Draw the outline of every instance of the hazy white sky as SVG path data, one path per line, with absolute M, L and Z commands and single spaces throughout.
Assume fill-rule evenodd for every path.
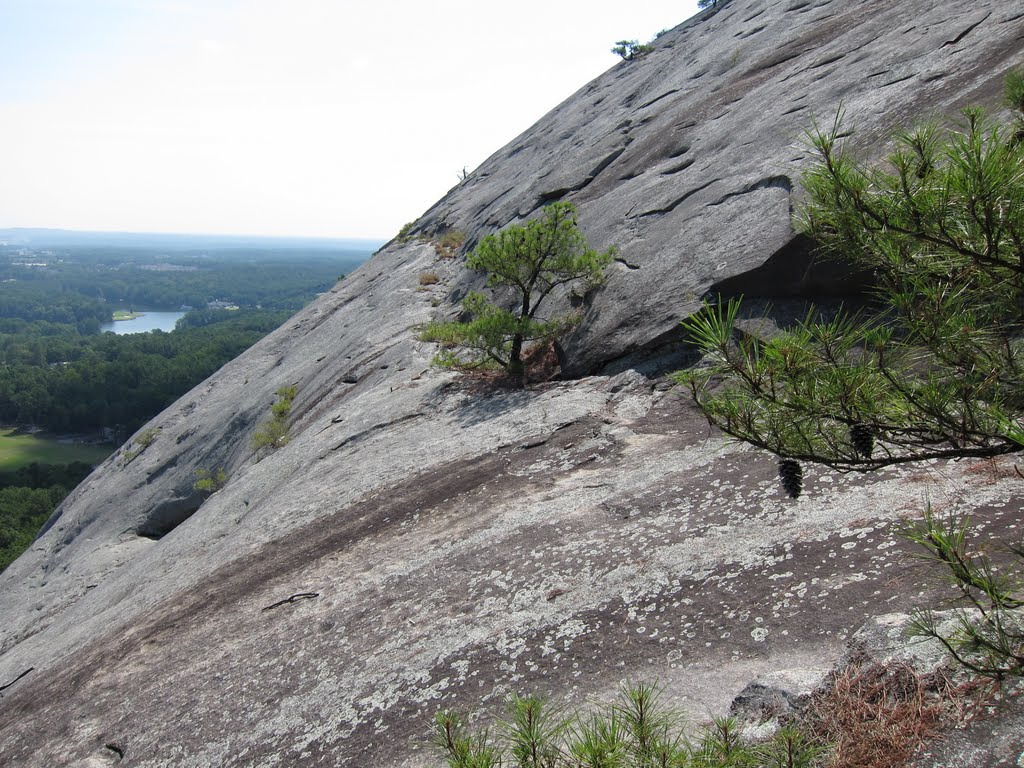
M 504 4 L 475 0 L 207 0 L 0 0 L 0 225 L 111 230 L 390 238 L 405 221 L 414 219 L 457 182 L 461 168 L 472 169 L 582 85 L 619 61 L 609 50 L 618 38 L 648 39 L 694 14 L 697 0 L 516 0 Z

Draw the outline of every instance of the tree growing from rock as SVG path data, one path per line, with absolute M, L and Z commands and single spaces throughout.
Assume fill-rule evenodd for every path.
M 684 323 L 705 356 L 705 366 L 677 374 L 710 421 L 730 435 L 778 455 L 785 488 L 795 498 L 802 486 L 798 462 L 815 462 L 843 471 L 868 471 L 907 462 L 968 457 L 991 458 L 1024 451 L 1024 148 L 1020 128 L 1024 105 L 1024 77 L 1007 81 L 1007 103 L 1018 112 L 1014 125 L 997 125 L 978 109 L 964 110 L 962 124 L 946 130 L 933 123 L 899 134 L 886 166 L 864 166 L 842 145 L 841 114 L 830 127 L 808 132 L 818 160 L 803 180 L 808 199 L 797 215 L 797 228 L 815 239 L 826 253 L 857 263 L 873 274 L 876 286 L 871 308 L 859 316 L 813 317 L 767 340 L 737 332 L 740 301 L 720 302 Z M 976 671 L 994 676 L 1024 674 L 1024 628 L 1019 573 L 999 572 L 985 554 L 972 551 L 966 521 L 929 515 L 908 534 L 945 568 L 968 606 L 950 630 L 927 611 L 918 616 L 917 631 L 942 641 L 958 660 Z M 1016 546 L 1010 555 L 1024 565 L 1024 546 Z
M 459 369 L 500 368 L 515 376 L 525 375 L 524 352 L 529 345 L 552 341 L 569 329 L 575 321 L 570 317 L 541 317 L 540 308 L 555 289 L 565 285 L 584 292 L 602 282 L 604 269 L 612 260 L 613 248 L 601 253 L 590 247 L 578 226 L 576 208 L 570 203 L 556 203 L 544 208 L 539 218 L 522 225 L 513 225 L 483 239 L 467 258 L 467 267 L 488 273 L 487 288 L 510 291 L 513 298 L 513 309 L 497 303 L 481 292 L 470 292 L 462 301 L 464 320 L 428 323 L 421 332 L 421 339 L 441 343 L 443 348 L 434 361 L 441 366 Z
M 616 42 L 611 52 L 628 61 L 637 58 L 653 51 L 654 47 L 649 44 L 642 44 L 635 40 L 621 40 Z

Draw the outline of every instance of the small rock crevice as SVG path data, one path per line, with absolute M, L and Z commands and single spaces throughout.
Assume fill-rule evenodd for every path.
M 196 491 L 187 495 L 173 498 L 156 505 L 136 528 L 135 533 L 140 537 L 158 541 L 189 519 L 199 509 L 205 497 Z
M 9 682 L 0 686 L 0 692 L 1 692 L 11 687 L 23 678 L 29 674 L 36 668 L 31 667 L 19 674 L 19 675 Z
M 970 25 L 962 31 L 954 38 L 943 43 L 942 48 L 958 44 L 960 42 L 969 34 L 991 16 L 991 12 L 989 12 L 976 22 Z
M 331 451 L 335 451 L 358 442 L 360 442 L 374 433 L 386 430 L 399 424 L 423 417 L 425 414 L 422 412 L 416 412 L 391 421 L 379 423 L 358 432 L 345 439 L 330 449 Z
M 586 176 L 583 180 L 571 186 L 561 187 L 545 192 L 540 193 L 531 212 L 544 205 L 561 199 L 570 193 L 582 191 L 589 185 L 605 170 L 624 153 L 629 143 L 627 139 L 627 143 L 613 151 L 599 162 Z
M 713 178 L 707 182 L 689 190 L 685 193 L 664 206 L 656 209 L 652 209 L 639 214 L 636 218 L 643 218 L 670 213 L 689 198 L 720 181 L 718 178 Z
M 778 175 L 761 179 L 738 191 L 728 193 L 717 200 L 708 204 L 708 208 L 720 205 L 732 198 L 744 195 L 764 189 L 775 188 L 782 189 L 788 194 L 792 192 L 792 181 L 787 175 Z
M 661 176 L 673 175 L 689 168 L 694 164 L 695 160 L 691 158 L 689 158 L 661 172 Z
M 672 89 L 656 97 L 641 105 L 637 109 L 644 109 L 651 106 L 656 103 L 674 94 L 679 92 L 680 89 Z
M 104 749 L 111 753 L 114 759 L 115 764 L 120 762 L 125 757 L 125 749 L 116 743 L 105 743 Z
M 313 592 L 298 592 L 300 593 L 295 593 L 286 598 L 282 599 L 262 608 L 261 611 L 265 612 L 276 608 L 286 604 L 290 604 L 307 599 L 313 599 L 319 597 L 321 593 Z

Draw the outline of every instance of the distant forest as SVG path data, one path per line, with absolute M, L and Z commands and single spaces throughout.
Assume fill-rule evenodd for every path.
M 0 241 L 0 425 L 40 428 L 54 433 L 92 435 L 121 442 L 164 408 L 278 326 L 318 294 L 325 291 L 369 256 L 372 249 L 330 249 L 322 244 L 267 247 L 229 245 L 205 250 L 197 238 L 166 239 L 170 244 L 187 242 L 188 250 L 173 250 L 159 237 L 144 246 L 123 235 L 131 244 L 105 246 L 90 239 L 86 245 Z M 56 506 L 90 471 L 88 464 L 42 465 L 34 463 L 0 475 L 0 571 L 28 547 Z M 125 335 L 99 332 L 101 325 L 111 321 L 113 310 L 180 310 L 190 307 L 173 330 Z M 211 302 L 230 304 L 238 309 L 209 308 Z
M 70 247 L 33 250 L 9 246 L 0 250 L 0 319 L 74 324 L 81 333 L 97 332 L 101 323 L 109 321 L 113 309 L 177 310 L 184 306 L 202 310 L 210 301 L 225 300 L 243 307 L 297 310 L 315 294 L 330 289 L 344 271 L 349 271 L 367 258 L 368 252 L 287 251 L 247 249 L 167 253 L 136 247 L 105 248 L 94 246 Z M 0 332 L 7 333 L 9 327 L 0 327 Z
M 368 256 L 368 252 L 239 248 L 174 252 L 137 247 L 70 246 L 29 248 L 10 245 L 0 249 L 0 424 L 19 424 L 66 432 L 88 432 L 106 428 L 128 434 L 282 322 L 320 292 L 327 290 Z M 176 310 L 192 307 L 174 331 L 122 336 L 98 332 L 115 309 Z M 219 300 L 237 306 L 239 310 L 207 309 L 209 303 Z

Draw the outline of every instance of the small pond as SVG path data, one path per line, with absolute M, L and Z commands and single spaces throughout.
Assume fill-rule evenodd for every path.
M 185 312 L 175 311 L 145 311 L 139 316 L 130 320 L 122 320 L 105 323 L 100 326 L 100 332 L 112 332 L 119 335 L 142 333 L 158 330 L 169 332 L 173 330 L 178 319 L 184 316 Z

